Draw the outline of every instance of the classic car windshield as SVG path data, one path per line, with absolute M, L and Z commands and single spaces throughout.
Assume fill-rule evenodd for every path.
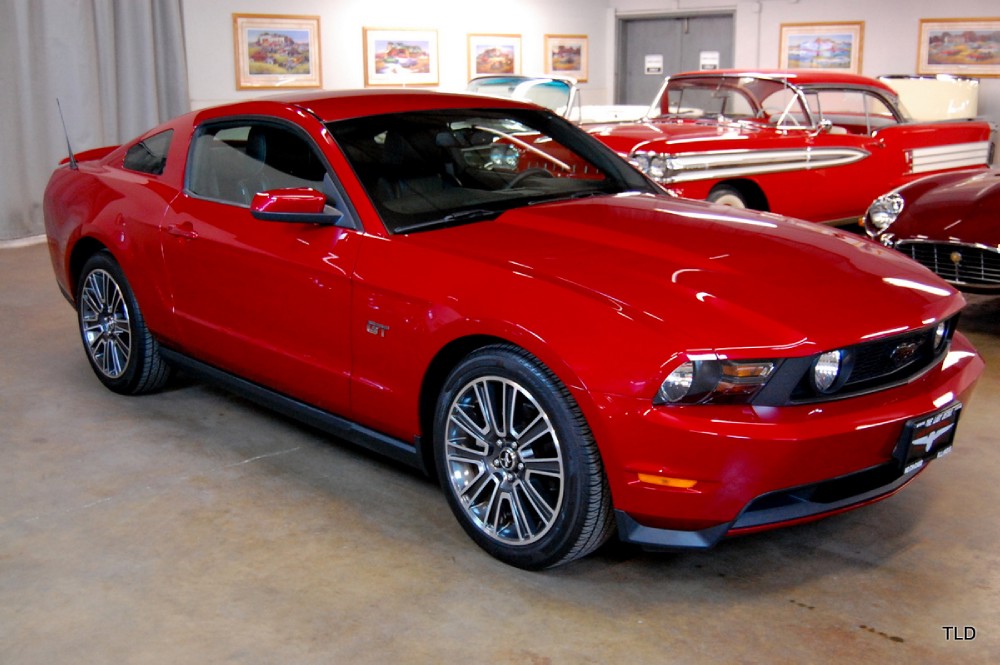
M 654 191 L 649 183 L 606 148 L 580 130 L 546 112 L 529 110 L 455 109 L 380 115 L 330 123 L 328 128 L 343 151 L 390 231 L 400 233 L 455 223 L 491 219 L 512 208 L 559 199 L 634 191 Z
M 513 76 L 483 76 L 472 79 L 468 84 L 467 91 L 480 94 L 531 102 L 549 109 L 561 116 L 566 116 L 574 100 L 574 84 L 571 80 L 541 77 Z
M 779 80 L 744 76 L 738 77 L 707 76 L 702 78 L 669 79 L 654 107 L 662 117 L 725 119 L 732 120 L 750 120 L 792 126 L 804 124 L 808 119 L 799 99 L 794 90 Z

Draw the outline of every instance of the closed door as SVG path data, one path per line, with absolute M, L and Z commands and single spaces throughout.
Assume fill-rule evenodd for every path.
M 675 73 L 706 68 L 731 68 L 733 64 L 733 16 L 729 14 L 683 17 L 663 17 L 628 19 L 620 19 L 618 26 L 619 45 L 616 67 L 617 73 L 616 104 L 651 104 L 665 77 Z

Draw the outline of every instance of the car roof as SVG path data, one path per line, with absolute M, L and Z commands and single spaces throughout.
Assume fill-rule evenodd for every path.
M 329 91 L 321 91 L 306 93 L 290 93 L 219 106 L 203 110 L 201 117 L 213 116 L 265 114 L 276 105 L 303 110 L 325 122 L 365 116 L 402 112 L 454 108 L 537 108 L 526 103 L 480 95 L 447 93 L 432 91 L 391 88 Z
M 737 77 L 749 77 L 784 81 L 794 85 L 820 85 L 863 86 L 877 88 L 893 95 L 897 94 L 892 88 L 879 80 L 855 74 L 818 69 L 810 70 L 774 70 L 760 69 L 756 70 L 742 69 L 729 69 L 727 70 L 710 70 L 692 71 L 671 75 L 668 79 L 675 80 L 688 78 Z

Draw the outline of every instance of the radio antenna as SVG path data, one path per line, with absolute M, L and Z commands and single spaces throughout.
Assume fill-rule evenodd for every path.
M 71 169 L 77 169 L 77 162 L 73 151 L 70 142 L 68 131 L 62 111 L 59 98 L 57 98 L 57 106 L 63 128 L 66 141 L 67 149 L 69 153 L 69 165 Z

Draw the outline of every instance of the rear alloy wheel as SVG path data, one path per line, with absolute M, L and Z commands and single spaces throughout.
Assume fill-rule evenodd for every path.
M 112 391 L 123 394 L 140 394 L 157 390 L 165 384 L 170 374 L 170 368 L 160 357 L 157 343 L 148 330 L 131 289 L 119 265 L 107 252 L 99 252 L 87 261 L 80 276 L 76 301 L 82 341 L 92 368 L 102 383 Z
M 740 192 L 733 187 L 723 185 L 715 188 L 711 191 L 707 199 L 708 201 L 737 208 L 742 208 L 744 209 L 749 207 L 746 200 Z
M 435 418 L 435 460 L 451 508 L 467 533 L 487 552 L 506 563 L 526 569 L 542 569 L 585 556 L 605 541 L 613 529 L 610 495 L 596 444 L 575 402 L 556 377 L 528 354 L 512 346 L 493 346 L 472 353 L 451 372 L 440 397 Z

